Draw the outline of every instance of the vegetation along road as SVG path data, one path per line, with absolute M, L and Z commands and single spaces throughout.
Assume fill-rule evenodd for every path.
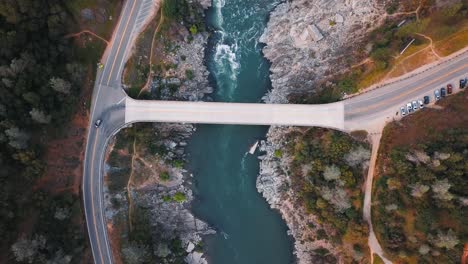
M 468 72 L 468 53 L 466 49 L 448 58 L 436 65 L 428 66 L 416 73 L 411 73 L 382 87 L 337 103 L 322 105 L 281 105 L 185 102 L 136 101 L 127 97 L 121 86 L 122 67 L 127 59 L 136 36 L 151 12 L 153 0 L 128 0 L 125 4 L 117 27 L 102 59 L 103 66 L 98 72 L 93 94 L 91 113 L 84 165 L 83 189 L 84 205 L 89 237 L 95 263 L 113 263 L 103 212 L 103 200 L 102 185 L 104 156 L 108 140 L 120 129 L 126 125 L 135 122 L 184 122 L 197 123 L 283 125 L 318 126 L 338 129 L 343 131 L 364 130 L 377 133 L 386 122 L 399 117 L 399 107 L 425 95 L 433 96 L 433 90 L 455 81 Z M 97 120 L 103 120 L 98 126 L 94 125 Z

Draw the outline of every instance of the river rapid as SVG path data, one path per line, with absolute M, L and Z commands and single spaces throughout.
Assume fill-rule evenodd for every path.
M 268 127 L 262 126 L 206 125 L 199 125 L 188 146 L 189 160 L 189 168 L 193 173 L 193 189 L 197 200 L 193 205 L 194 214 L 207 222 L 217 230 L 216 235 L 206 237 L 204 247 L 207 253 L 208 261 L 212 264 L 250 263 L 287 264 L 293 261 L 291 238 L 287 234 L 287 227 L 277 212 L 270 209 L 267 203 L 257 191 L 255 184 L 259 169 L 259 162 L 256 155 L 247 154 L 250 147 L 257 139 L 264 138 Z M 207 12 L 207 23 L 213 30 L 206 56 L 206 60 L 216 92 L 213 97 L 214 101 L 223 102 L 260 102 L 261 98 L 271 86 L 269 78 L 269 64 L 263 57 L 261 52 L 262 46 L 258 41 L 266 26 L 268 15 L 279 1 L 275 0 L 214 0 L 212 6 Z

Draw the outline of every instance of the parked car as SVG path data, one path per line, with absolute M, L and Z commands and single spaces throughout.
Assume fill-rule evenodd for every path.
M 405 107 L 403 106 L 400 108 L 401 116 L 403 116 L 407 115 L 407 112 Z
M 412 112 L 413 112 L 412 104 L 411 103 L 407 103 L 406 107 L 408 112 L 408 114 Z
M 428 96 L 424 96 L 424 104 L 429 104 L 430 102 L 430 97 Z
M 442 97 L 445 97 L 446 95 L 446 90 L 443 86 L 440 90 L 440 93 Z
M 100 119 L 96 120 L 95 125 L 96 129 L 97 128 L 101 125 L 102 121 L 103 120 Z
M 424 108 L 424 104 L 422 100 L 418 100 L 419 105 L 420 109 Z
M 440 100 L 440 93 L 438 89 L 434 91 L 435 99 L 436 101 Z
M 453 86 L 451 84 L 447 84 L 447 92 L 448 94 L 452 94 L 453 90 Z
M 413 110 L 417 110 L 418 108 L 418 106 L 417 101 L 412 101 L 412 106 Z
M 467 83 L 467 79 L 460 79 L 459 85 L 460 89 L 466 88 L 465 87 Z

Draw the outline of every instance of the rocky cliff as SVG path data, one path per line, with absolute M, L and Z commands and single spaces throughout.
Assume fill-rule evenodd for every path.
M 288 103 L 288 96 L 292 94 L 309 93 L 318 90 L 317 83 L 332 75 L 344 70 L 350 60 L 349 56 L 354 55 L 352 45 L 358 42 L 373 25 L 383 13 L 382 7 L 378 4 L 379 0 L 347 0 L 343 1 L 317 0 L 313 1 L 305 0 L 286 1 L 278 6 L 272 13 L 266 29 L 260 40 L 267 45 L 263 50 L 264 55 L 271 63 L 271 78 L 273 89 L 265 96 L 264 100 L 269 103 Z
M 272 13 L 267 27 L 260 41 L 266 44 L 263 50 L 265 56 L 271 63 L 271 73 L 272 89 L 263 99 L 268 103 L 288 103 L 291 95 L 298 94 L 313 94 L 323 88 L 319 86 L 328 78 L 346 69 L 353 60 L 352 56 L 357 49 L 367 47 L 355 47 L 371 28 L 375 27 L 375 21 L 384 13 L 382 1 L 376 0 L 359 1 L 355 0 L 336 1 L 324 0 L 311 1 L 307 0 L 294 0 L 280 4 Z M 287 165 L 291 157 L 277 157 L 274 151 L 282 148 L 285 144 L 285 134 L 293 128 L 270 127 L 267 137 L 267 141 L 262 142 L 261 149 L 267 153 L 260 158 L 260 174 L 257 180 L 257 188 L 273 208 L 279 210 L 286 222 L 295 241 L 295 254 L 299 263 L 332 263 L 337 260 L 317 256 L 314 250 L 318 248 L 328 249 L 333 255 L 338 256 L 332 245 L 327 239 L 311 240 L 306 238 L 311 237 L 311 229 L 307 228 L 308 224 L 317 222 L 313 215 L 307 214 L 304 208 L 295 204 L 297 196 L 291 188 Z

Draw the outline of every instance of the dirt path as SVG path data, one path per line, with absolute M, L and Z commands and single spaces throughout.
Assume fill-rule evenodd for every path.
M 371 197 L 372 193 L 373 179 L 380 141 L 382 135 L 380 130 L 379 132 L 370 134 L 372 146 L 372 151 L 366 183 L 365 189 L 365 193 L 363 211 L 363 216 L 364 220 L 368 222 L 369 228 L 369 237 L 368 242 L 370 250 L 371 258 L 371 263 L 373 263 L 373 254 L 377 254 L 384 262 L 386 264 L 393 263 L 384 257 L 384 253 L 374 233 L 373 228 L 371 217 Z
M 109 44 L 109 41 L 102 37 L 92 31 L 88 30 L 83 30 L 79 32 L 66 35 L 65 38 L 76 37 L 78 37 L 83 34 L 89 34 L 101 40 L 107 44 Z

